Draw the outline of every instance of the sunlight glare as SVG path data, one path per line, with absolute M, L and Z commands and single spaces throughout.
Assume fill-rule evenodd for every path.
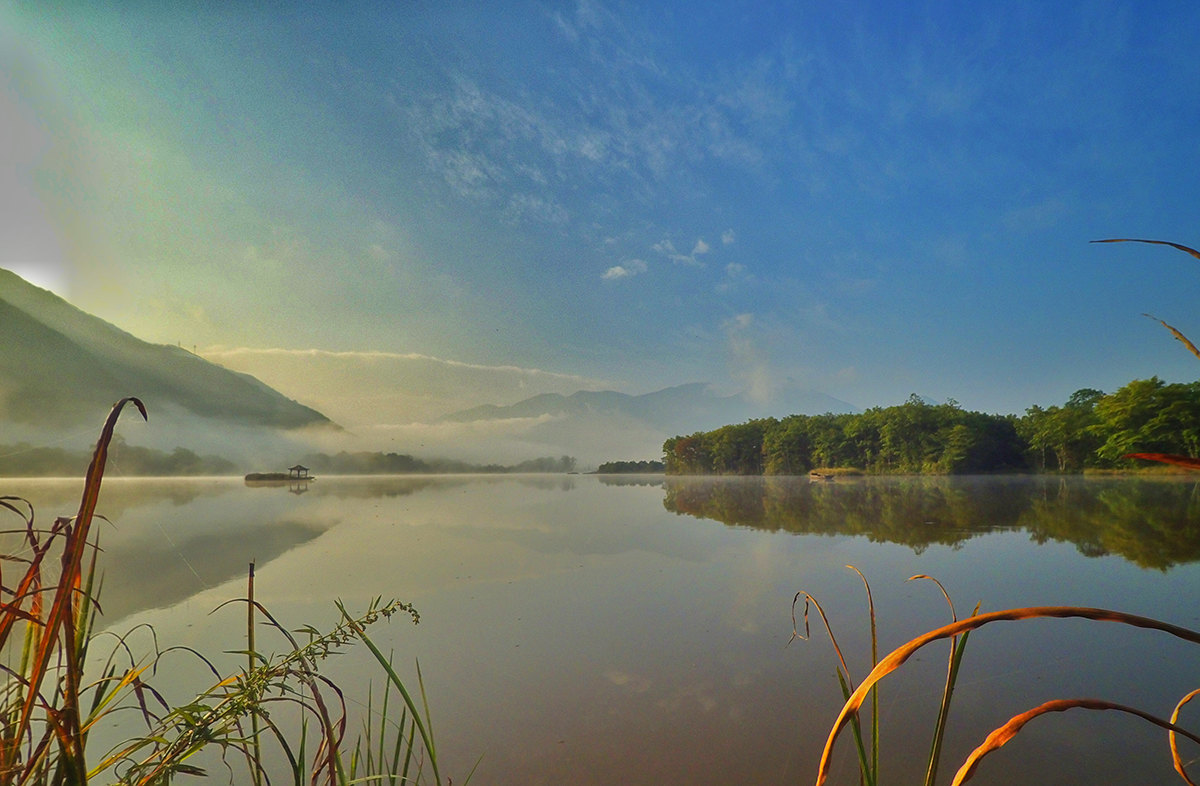
M 66 297 L 68 288 L 68 277 L 65 271 L 60 267 L 52 264 L 42 263 L 13 263 L 9 265 L 9 269 L 29 283 L 41 288 L 48 290 L 61 297 Z

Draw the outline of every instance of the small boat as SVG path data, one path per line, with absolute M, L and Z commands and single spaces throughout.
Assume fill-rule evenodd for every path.
M 834 482 L 834 474 L 828 474 L 811 471 L 808 477 L 811 482 Z

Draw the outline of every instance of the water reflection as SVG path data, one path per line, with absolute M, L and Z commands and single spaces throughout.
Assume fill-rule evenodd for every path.
M 97 512 L 102 517 L 93 529 L 102 553 L 98 563 L 103 582 L 101 605 L 105 621 L 115 621 L 145 610 L 172 606 L 203 590 L 246 575 L 249 561 L 265 564 L 322 533 L 326 527 L 296 516 L 285 498 L 278 504 L 260 505 L 249 516 L 242 502 L 245 491 L 232 479 L 112 479 L 105 482 Z M 28 500 L 35 508 L 35 524 L 45 528 L 56 516 L 73 515 L 78 506 L 81 482 L 74 480 L 17 479 L 7 482 L 12 494 Z M 6 532 L 1 546 L 9 553 L 20 553 L 22 536 L 19 532 Z M 20 526 L 19 518 L 8 516 L 3 520 L 5 530 Z
M 650 475 L 646 476 L 636 475 L 597 475 L 597 477 L 603 485 L 610 486 L 636 486 L 659 487 L 664 486 L 665 480 L 663 475 Z
M 106 482 L 99 507 L 114 523 L 102 527 L 105 625 L 120 632 L 148 622 L 164 643 L 194 646 L 241 667 L 245 617 L 234 607 L 210 611 L 243 591 L 246 562 L 257 560 L 257 596 L 284 624 L 326 627 L 335 619 L 334 598 L 360 609 L 378 595 L 413 601 L 423 614 L 420 626 L 383 624 L 372 635 L 413 681 L 418 658 L 437 722 L 440 754 L 458 776 L 483 756 L 476 780 L 496 786 L 539 784 L 764 784 L 810 782 L 824 737 L 842 701 L 825 640 L 791 643 L 790 601 L 797 590 L 813 591 L 831 616 L 856 678 L 866 672 L 869 644 L 860 580 L 842 566 L 855 563 L 871 577 L 879 612 L 879 643 L 884 650 L 947 621 L 946 604 L 931 586 L 904 582 L 913 573 L 937 575 L 964 609 L 981 600 L 987 609 L 1056 603 L 1122 608 L 1195 628 L 1200 566 L 1145 571 L 1196 560 L 1197 490 L 1193 482 L 1070 478 L 875 478 L 812 484 L 806 478 L 684 479 L 655 476 L 479 476 L 322 478 L 299 497 L 282 488 L 247 488 L 240 479 Z M 957 696 L 947 758 L 959 762 L 998 722 L 1051 698 L 1091 694 L 1146 708 L 1168 708 L 1195 685 L 1195 651 L 1120 628 L 1025 624 L 973 634 Z M 975 780 L 981 783 L 1043 782 L 1039 775 L 1069 752 L 1075 781 L 1130 785 L 1174 777 L 1161 740 L 1091 729 L 1071 720 L 1045 723 Z M 891 781 L 918 782 L 943 679 L 944 655 L 933 652 L 911 662 L 884 688 L 884 755 Z M 10 481 L 3 490 L 33 499 L 43 522 L 78 505 L 79 483 Z M 363 697 L 378 673 L 361 650 L 329 662 L 350 698 Z M 857 783 L 852 746 L 845 746 L 842 783 Z
M 904 544 L 919 554 L 933 544 L 956 547 L 981 534 L 1002 529 L 1026 530 L 1035 542 L 1072 542 L 1083 556 L 1118 555 L 1141 567 L 1163 570 L 1200 559 L 1200 486 L 1191 478 L 1062 478 L 1040 477 L 976 478 L 859 478 L 815 485 L 796 478 L 670 478 L 666 479 L 664 505 L 668 511 L 719 521 L 731 526 L 805 534 L 864 536 L 874 541 Z

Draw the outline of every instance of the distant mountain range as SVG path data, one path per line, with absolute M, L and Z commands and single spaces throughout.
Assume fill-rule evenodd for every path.
M 30 284 L 12 272 L 0 268 L 0 421 L 40 427 L 59 427 L 99 423 L 116 399 L 133 394 L 144 400 L 152 412 L 172 405 L 199 417 L 245 426 L 289 429 L 315 425 L 333 425 L 324 415 L 284 396 L 251 376 L 217 366 L 179 347 L 150 344 L 72 306 L 54 294 Z
M 487 420 L 524 419 L 544 421 L 541 430 L 553 433 L 557 441 L 565 441 L 572 431 L 586 432 L 594 438 L 599 433 L 640 433 L 640 442 L 659 446 L 666 437 L 710 429 L 759 417 L 858 411 L 853 405 L 824 394 L 794 385 L 786 386 L 766 402 L 758 402 L 745 393 L 721 396 L 706 383 L 689 383 L 641 395 L 632 395 L 611 391 L 581 391 L 570 395 L 541 394 L 507 406 L 484 405 L 448 414 L 440 418 L 441 422 L 467 422 Z M 611 456 L 612 459 L 637 457 Z

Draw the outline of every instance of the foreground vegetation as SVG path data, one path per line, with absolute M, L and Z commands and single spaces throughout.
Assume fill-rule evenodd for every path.
M 939 712 L 931 727 L 924 786 L 934 786 L 938 778 L 952 702 L 971 632 L 994 623 L 1041 619 L 1075 619 L 1113 623 L 1158 632 L 1194 644 L 1200 644 L 1200 632 L 1151 618 L 1108 609 L 1072 606 L 1025 607 L 982 613 L 978 604 L 967 618 L 959 620 L 953 603 L 945 588 L 934 578 L 919 573 L 908 580 L 933 580 L 949 605 L 952 622 L 907 641 L 883 656 L 879 657 L 874 603 L 866 577 L 854 566 L 847 566 L 861 577 L 866 593 L 871 651 L 871 670 L 856 687 L 831 623 L 817 599 L 803 590 L 794 595 L 792 611 L 794 640 L 809 638 L 809 609 L 815 609 L 831 641 L 837 660 L 836 672 L 845 702 L 834 723 L 821 754 L 815 783 L 820 786 L 828 782 L 836 742 L 849 729 L 856 749 L 861 783 L 871 786 L 881 783 L 879 690 L 881 681 L 912 659 L 921 649 L 943 640 L 950 646 Z M 976 773 L 983 759 L 1006 745 L 1032 721 L 1047 714 L 1078 710 L 1124 714 L 1166 730 L 1168 746 L 1173 766 L 1185 783 L 1192 784 L 1185 767 L 1192 762 L 1180 753 L 1179 735 L 1200 745 L 1200 736 L 1179 725 L 1180 711 L 1200 693 L 1199 688 L 1180 697 L 1168 718 L 1124 704 L 1093 698 L 1053 699 L 1016 715 L 991 732 L 965 759 L 950 782 L 955 786 L 968 782 Z M 797 607 L 802 599 L 802 631 L 797 619 Z M 860 716 L 869 701 L 871 710 L 866 722 Z M 905 739 L 916 739 L 913 729 L 905 729 Z
M 666 440 L 663 449 L 668 474 L 767 475 L 804 474 L 815 468 L 857 468 L 874 473 L 920 473 L 953 474 L 1040 471 L 1077 472 L 1089 469 L 1127 469 L 1138 465 L 1127 453 L 1200 454 L 1200 383 L 1169 383 L 1153 378 L 1133 381 L 1110 395 L 1089 388 L 1075 392 L 1062 406 L 1030 407 L 1022 417 L 966 411 L 955 403 L 931 404 L 914 395 L 903 405 L 871 409 L 861 413 L 759 419 Z
M 0 784 L 84 784 L 91 780 L 129 784 L 165 784 L 179 775 L 204 775 L 209 764 L 221 764 L 232 781 L 260 784 L 275 780 L 319 784 L 442 782 L 425 704 L 419 705 L 365 629 L 396 614 L 418 617 L 407 603 L 376 601 L 357 617 L 338 604 L 341 621 L 325 634 L 309 627 L 293 634 L 254 600 L 252 565 L 246 599 L 247 642 L 245 667 L 222 677 L 204 653 L 192 653 L 214 671 L 214 685 L 183 704 L 171 704 L 149 682 L 163 651 L 136 653 L 129 638 L 118 638 L 106 657 L 95 657 L 102 640 L 97 632 L 99 535 L 92 528 L 116 421 L 126 404 L 147 413 L 138 399 L 124 399 L 113 408 L 105 423 L 87 471 L 78 512 L 41 527 L 31 505 L 18 497 L 0 496 L 0 509 L 21 519 L 23 526 L 5 534 L 9 540 L 0 561 L 19 568 L 6 574 L 0 589 L 0 647 L 4 676 L 0 698 Z M 379 664 L 386 688 L 371 709 L 357 742 L 346 740 L 347 711 L 343 693 L 321 670 L 321 662 L 353 643 L 365 644 Z M 88 740 L 102 721 L 110 722 L 119 713 L 143 732 L 105 751 L 89 751 Z M 255 631 L 262 626 L 280 637 L 286 647 L 280 655 L 262 651 L 256 646 Z M 268 759 L 281 762 L 285 772 L 269 771 Z M 99 674 L 88 671 L 88 664 L 100 663 Z
M 951 703 L 970 632 L 993 623 L 1040 619 L 1079 619 L 1115 623 L 1163 633 L 1193 644 L 1200 644 L 1200 633 L 1152 618 L 1112 610 L 1071 606 L 1024 607 L 981 614 L 979 605 L 966 620 L 958 619 L 948 593 L 938 584 L 951 609 L 952 623 L 913 638 L 880 659 L 877 651 L 875 609 L 867 579 L 854 567 L 866 588 L 870 628 L 872 669 L 856 688 L 829 621 L 816 599 L 805 591 L 798 592 L 793 601 L 793 635 L 802 638 L 808 635 L 808 611 L 811 603 L 823 621 L 838 657 L 837 675 L 845 701 L 826 740 L 815 782 L 819 786 L 827 782 L 837 739 L 849 727 L 856 743 L 861 783 L 873 786 L 880 781 L 879 738 L 879 682 L 909 661 L 919 650 L 937 641 L 949 640 L 950 652 L 941 706 L 933 728 L 925 786 L 935 786 Z M 1132 383 L 1111 397 L 1085 390 L 1071 397 L 1080 413 L 1090 410 L 1103 420 L 1065 431 L 1067 437 L 1084 434 L 1104 441 L 1091 451 L 1099 460 L 1148 460 L 1200 470 L 1199 443 L 1194 436 L 1200 425 L 1194 400 L 1196 386 L 1185 386 L 1166 395 L 1157 395 L 1165 386 L 1156 379 Z M 1179 735 L 1200 745 L 1200 737 L 1178 725 L 1180 713 L 1200 692 L 1200 687 L 1180 697 L 1168 719 L 1139 708 L 1094 698 L 1054 699 L 1014 716 L 989 734 L 968 756 L 952 779 L 953 786 L 970 781 L 984 758 L 1006 745 L 1032 721 L 1047 714 L 1078 710 L 1122 713 L 1166 730 L 1172 765 L 1185 783 L 1194 784 L 1185 767 L 1195 759 L 1184 760 L 1179 748 Z M 1095 242 L 1113 243 L 1132 242 L 1172 246 L 1200 260 L 1200 251 L 1171 242 L 1152 240 L 1112 239 Z M 1200 351 L 1178 328 L 1156 319 L 1198 359 Z M 796 625 L 795 607 L 804 598 L 804 636 Z M 872 703 L 868 737 L 860 713 L 868 699 Z M 1050 432 L 1056 443 L 1065 436 Z M 1184 452 L 1170 452 L 1181 444 Z M 921 574 L 912 579 L 929 579 Z

